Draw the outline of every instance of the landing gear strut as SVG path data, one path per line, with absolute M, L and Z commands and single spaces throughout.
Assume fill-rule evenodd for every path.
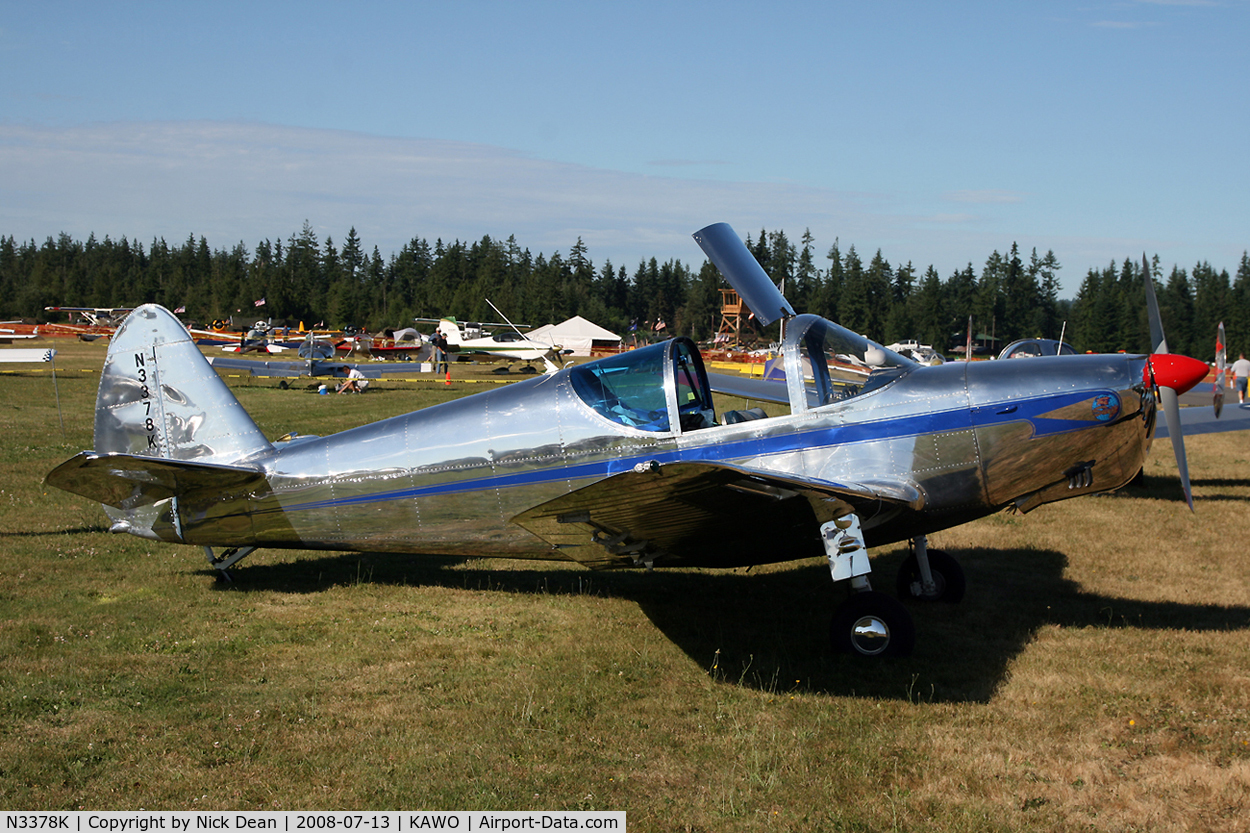
M 219 556 L 214 556 L 212 548 L 208 546 L 203 546 L 209 565 L 218 571 L 218 580 L 228 582 L 232 581 L 228 571 L 232 566 L 256 550 L 255 546 L 247 546 L 240 548 L 230 548 L 226 550 Z
M 899 598 L 908 601 L 941 601 L 956 603 L 961 601 L 966 591 L 966 579 L 962 568 L 955 559 L 942 550 L 928 550 L 926 536 L 917 536 L 913 541 L 913 550 L 900 567 L 896 584 L 896 588 Z
M 850 598 L 835 611 L 830 628 L 831 645 L 835 651 L 866 657 L 905 656 L 911 654 L 915 641 L 915 628 L 911 615 L 901 603 L 889 596 L 872 590 L 868 575 L 871 570 L 858 516 L 850 513 L 822 525 L 821 532 L 833 579 L 837 581 L 849 580 L 852 591 Z

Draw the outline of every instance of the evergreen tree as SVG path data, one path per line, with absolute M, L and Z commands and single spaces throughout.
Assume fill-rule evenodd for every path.
M 938 272 L 933 266 L 929 266 L 912 297 L 912 321 L 916 338 L 920 343 L 930 345 L 939 351 L 944 351 L 949 343 L 949 326 L 944 308 L 943 288 Z
M 667 324 L 662 334 L 710 335 L 718 323 L 720 275 L 705 261 L 697 273 L 678 260 L 642 259 L 634 276 L 608 262 L 597 270 L 581 237 L 568 252 L 532 255 L 511 236 L 503 244 L 487 236 L 474 243 L 429 243 L 417 236 L 386 261 L 375 245 L 369 258 L 353 226 L 340 251 L 329 236 L 322 243 L 307 220 L 300 231 L 286 239 L 262 240 L 251 253 L 242 242 L 229 249 L 212 249 L 204 237 L 191 234 L 177 247 L 155 238 L 147 248 L 124 237 L 78 241 L 66 234 L 21 243 L 0 234 L 0 315 L 42 317 L 43 307 L 58 304 L 129 306 L 151 301 L 173 308 L 186 304 L 189 316 L 206 321 L 235 315 L 241 325 L 261 317 L 382 327 L 405 323 L 410 317 L 452 314 L 469 320 L 495 316 L 484 301 L 489 297 L 511 316 L 537 325 L 579 314 L 622 331 L 633 321 Z M 1135 256 L 1088 273 L 1074 302 L 1059 299 L 1058 262 L 1052 249 L 1040 258 L 1035 247 L 1024 264 L 1015 243 L 1006 256 L 993 252 L 978 278 L 970 265 L 942 282 L 930 266 L 918 282 L 912 264 L 894 270 L 881 249 L 866 267 L 852 245 L 844 253 L 837 238 L 827 252 L 827 270 L 814 264 L 814 240 L 808 228 L 796 249 L 784 231 L 760 230 L 746 245 L 799 312 L 815 312 L 881 341 L 915 338 L 945 347 L 962 340 L 969 312 L 975 311 L 978 331 L 993 331 L 1000 342 L 1026 336 L 1057 337 L 1068 321 L 1065 338 L 1085 350 L 1144 350 L 1148 342 L 1142 295 L 1145 271 L 1155 280 L 1172 350 L 1206 357 L 1219 320 L 1227 324 L 1230 353 L 1250 349 L 1250 254 L 1244 253 L 1234 276 L 1200 260 L 1190 273 L 1176 266 L 1164 283 L 1157 256 L 1144 268 Z
M 975 335 L 983 333 L 998 339 L 998 323 L 1004 319 L 1004 310 L 1003 285 L 1006 279 L 1007 262 L 996 249 L 987 260 L 977 285 L 973 310 Z
M 1005 342 L 1021 337 L 1042 337 L 1036 315 L 1041 305 L 1040 294 L 1035 275 L 1023 266 L 1017 244 L 1013 242 L 1005 266 L 1000 292 L 1002 299 L 1002 317 L 1000 327 Z
M 289 315 L 306 321 L 310 324 L 323 321 L 327 314 L 325 287 L 321 267 L 321 253 L 318 238 L 307 219 L 299 235 L 292 235 L 288 241 L 285 263 L 269 277 L 268 285 L 263 287 L 264 292 L 256 300 L 264 299 L 266 304 L 255 309 L 268 316 L 274 311 L 285 316 Z
M 894 275 L 891 265 L 884 257 L 879 248 L 865 273 L 865 285 L 867 289 L 868 325 L 861 333 L 877 341 L 883 341 L 891 303 Z
M 914 267 L 909 263 L 895 271 L 891 288 L 889 310 L 883 337 L 884 343 L 892 343 L 915 338 L 915 322 L 913 306 L 913 287 L 915 280 Z
M 1212 354 L 1218 322 L 1227 310 L 1232 291 L 1230 277 L 1226 270 L 1216 271 L 1209 262 L 1202 261 L 1193 268 L 1194 303 L 1194 318 L 1189 342 L 1174 351 L 1197 357 Z
M 1174 267 L 1169 277 L 1166 287 L 1160 292 L 1156 285 L 1156 295 L 1159 301 L 1160 313 L 1170 352 L 1180 352 L 1179 345 L 1189 345 L 1193 338 L 1194 304 L 1192 288 L 1186 270 Z M 1149 347 L 1148 338 L 1145 350 Z M 1172 348 L 1174 343 L 1178 348 Z
M 16 311 L 18 288 L 25 282 L 22 267 L 14 237 L 11 235 L 0 237 L 0 310 L 9 310 Z
M 1039 259 L 1035 247 L 1031 254 L 1028 270 L 1030 279 L 1036 288 L 1038 303 L 1032 319 L 1033 329 L 1043 338 L 1058 338 L 1064 330 L 1063 323 L 1060 319 L 1057 309 L 1059 285 L 1057 273 L 1060 267 L 1053 251 L 1048 251 L 1045 257 Z
M 814 239 L 809 229 L 805 229 L 804 233 L 801 239 L 802 247 L 799 253 L 794 276 L 794 286 L 787 291 L 787 296 L 795 310 L 801 312 L 808 312 L 812 310 L 819 277 L 813 258 L 813 249 Z
M 699 272 L 692 280 L 687 297 L 688 317 L 692 337 L 700 340 L 713 338 L 719 329 L 722 298 L 720 290 L 722 285 L 720 273 L 710 261 L 705 261 Z
M 817 286 L 814 301 L 809 311 L 840 323 L 839 316 L 839 300 L 843 292 L 844 278 L 844 273 L 838 239 L 836 239 L 825 256 L 831 263 L 824 276 L 824 280 Z
M 961 345 L 965 343 L 969 317 L 974 315 L 974 301 L 977 290 L 977 282 L 973 267 L 970 262 L 965 268 L 952 274 L 943 286 L 943 301 L 942 308 L 945 316 L 946 344 L 957 344 Z
M 869 336 L 872 325 L 871 292 L 863 265 L 853 245 L 848 250 L 843 262 L 842 287 L 838 303 L 839 324 L 854 332 Z
M 1227 351 L 1230 361 L 1241 353 L 1250 353 L 1250 253 L 1243 251 L 1230 293 L 1228 304 L 1224 312 L 1224 319 L 1226 323 Z

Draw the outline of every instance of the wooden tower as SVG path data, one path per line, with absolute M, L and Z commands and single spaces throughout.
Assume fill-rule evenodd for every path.
M 749 315 L 749 310 L 735 289 L 727 288 L 720 289 L 722 297 L 721 321 L 718 330 L 716 341 L 719 346 L 730 349 L 740 349 L 742 345 L 741 340 L 741 329 L 744 315 Z

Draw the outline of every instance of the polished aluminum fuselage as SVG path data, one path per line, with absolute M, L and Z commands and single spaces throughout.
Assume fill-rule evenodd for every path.
M 102 374 L 96 412 L 95 447 L 49 473 L 49 483 L 101 501 L 119 533 L 211 547 L 273 547 L 571 559 L 596 567 L 641 563 L 730 566 L 822 555 L 819 526 L 849 510 L 857 513 L 870 546 L 929 533 L 1011 506 L 1025 512 L 1043 503 L 1121 486 L 1140 470 L 1153 436 L 1155 401 L 1143 379 L 1145 356 L 1070 356 L 921 367 L 815 315 L 794 318 L 782 349 L 786 379 L 762 395 L 790 405 L 786 415 L 749 419 L 718 407 L 694 342 L 678 339 L 328 436 L 269 443 L 174 318 L 157 306 L 136 309 L 114 336 Z
M 952 526 L 1015 504 L 1026 511 L 1041 503 L 1121 486 L 1141 468 L 1153 432 L 1154 401 L 1142 388 L 1142 357 L 1101 355 L 947 365 L 914 369 L 888 385 L 855 398 L 768 419 L 682 431 L 649 433 L 609 422 L 577 396 L 566 370 L 326 437 L 298 440 L 246 461 L 264 470 L 267 487 L 248 493 L 178 501 L 178 523 L 156 523 L 160 538 L 216 546 L 258 546 L 563 558 L 544 541 L 511 521 L 521 512 L 642 464 L 706 461 L 769 474 L 854 485 L 913 483 L 924 499 L 916 510 L 887 512 L 866 524 L 869 543 L 885 543 Z M 812 553 L 778 552 L 726 553 L 725 564 L 779 561 Z M 1090 483 L 1073 486 L 1069 468 L 1088 463 L 1095 474 Z

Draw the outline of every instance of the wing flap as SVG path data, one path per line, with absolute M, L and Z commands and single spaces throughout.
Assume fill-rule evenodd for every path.
M 924 499 L 915 485 L 902 483 L 839 484 L 712 463 L 688 462 L 641 468 L 613 476 L 535 507 L 513 518 L 514 522 L 552 544 L 566 556 L 595 570 L 656 562 L 673 565 L 730 567 L 773 562 L 823 554 L 818 532 L 820 524 L 853 509 L 866 520 L 888 511 L 921 508 Z

